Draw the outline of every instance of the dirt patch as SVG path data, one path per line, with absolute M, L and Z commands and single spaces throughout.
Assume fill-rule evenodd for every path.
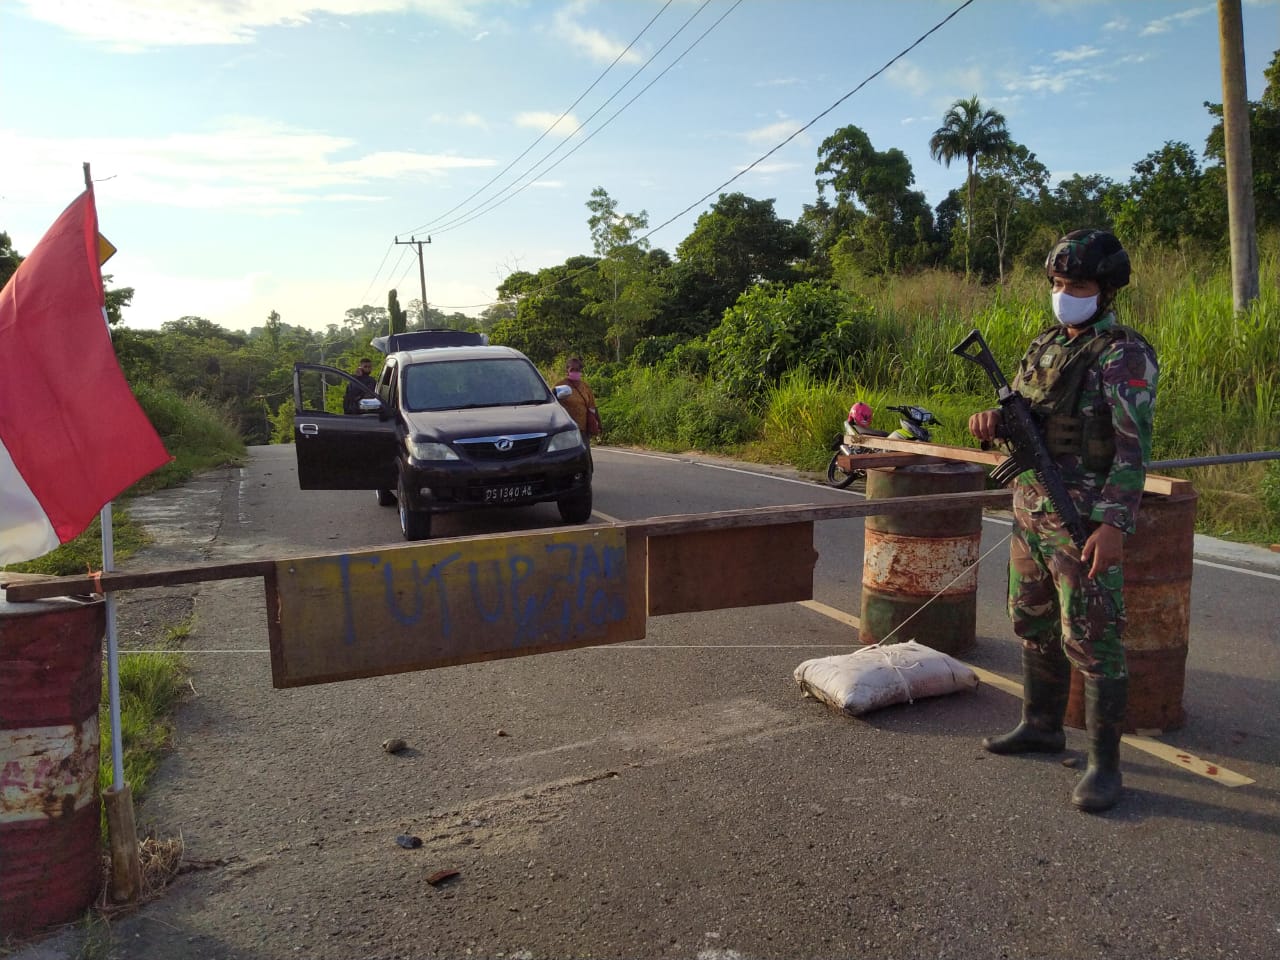
M 194 609 L 194 596 L 178 594 L 168 588 L 129 590 L 118 597 L 116 607 L 117 638 L 121 650 L 155 649 L 165 647 L 181 647 L 181 639 L 173 640 L 174 628 L 185 628 L 190 622 Z

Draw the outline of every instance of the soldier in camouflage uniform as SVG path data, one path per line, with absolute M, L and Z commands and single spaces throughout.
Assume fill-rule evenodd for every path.
M 1122 637 L 1124 617 L 1122 560 L 1124 537 L 1134 531 L 1150 453 L 1157 374 L 1155 352 L 1139 334 L 1118 324 L 1111 307 L 1117 291 L 1129 282 L 1129 256 L 1114 236 L 1101 230 L 1080 230 L 1067 234 L 1051 251 L 1045 263 L 1058 324 L 1038 335 L 1021 361 L 1013 386 L 1029 400 L 1074 503 L 1093 528 L 1082 551 L 1078 550 L 1033 474 L 1025 473 L 1014 482 L 1014 530 L 1011 543 L 1009 607 L 1015 631 L 1023 641 L 1024 708 L 1022 721 L 1012 732 L 983 740 L 992 753 L 1060 752 L 1066 747 L 1063 726 L 1072 663 L 1084 677 L 1089 767 L 1071 795 L 1076 807 L 1094 812 L 1111 808 L 1120 796 L 1119 744 L 1127 697 L 1127 675 Z M 986 442 L 999 438 L 999 409 L 974 414 L 969 423 L 972 434 Z

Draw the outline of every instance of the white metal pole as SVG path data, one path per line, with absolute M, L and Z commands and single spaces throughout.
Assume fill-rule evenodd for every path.
M 116 604 L 113 592 L 105 591 L 105 602 L 109 702 L 112 754 L 113 788 L 121 791 L 125 786 L 123 759 L 119 681 L 119 664 L 116 621 Z M 100 511 L 100 521 L 104 572 L 114 572 L 114 556 L 112 514 L 112 503 L 108 502 Z

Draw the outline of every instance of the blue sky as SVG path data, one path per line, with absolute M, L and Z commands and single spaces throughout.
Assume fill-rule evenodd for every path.
M 842 97 L 962 3 L 958 0 L 296 0 L 0 0 L 0 227 L 25 254 L 82 187 L 81 162 L 92 163 L 102 231 L 121 251 L 104 269 L 137 293 L 125 323 L 143 329 L 189 314 L 246 331 L 276 309 L 287 323 L 321 330 L 361 303 L 382 305 L 394 285 L 403 304 L 420 296 L 416 257 L 392 240 L 426 235 L 427 298 L 431 306 L 477 314 L 511 270 L 535 270 L 591 250 L 585 202 L 602 185 L 626 212 L 646 211 L 656 227 L 710 193 Z M 930 160 L 926 143 L 952 101 L 975 94 L 1006 115 L 1011 136 L 1034 151 L 1057 179 L 1079 171 L 1127 180 L 1133 163 L 1171 139 L 1202 149 L 1210 124 L 1202 102 L 1221 100 L 1216 5 L 1212 0 L 976 0 L 907 56 L 726 189 L 775 200 L 778 215 L 793 220 L 816 195 L 813 170 L 820 141 L 844 124 L 860 125 L 878 149 L 899 148 L 912 160 L 918 186 L 935 205 L 963 181 L 963 168 Z M 1249 97 L 1261 95 L 1264 69 L 1280 42 L 1280 0 L 1245 0 L 1244 15 Z M 714 194 L 649 238 L 672 253 Z M 543 139 L 487 190 L 450 214 L 543 135 Z M 474 218 L 464 216 L 509 185 L 508 199 Z M 667 67 L 667 72 L 625 109 L 618 110 Z M 564 121 L 547 130 L 597 80 Z

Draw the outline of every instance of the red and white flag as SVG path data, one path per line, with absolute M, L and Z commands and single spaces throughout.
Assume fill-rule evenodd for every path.
M 120 370 L 108 332 L 98 255 L 98 226 L 92 191 L 87 190 L 66 209 L 0 292 L 0 453 L 0 565 L 35 558 L 82 533 L 103 506 L 136 481 L 171 459 Z

